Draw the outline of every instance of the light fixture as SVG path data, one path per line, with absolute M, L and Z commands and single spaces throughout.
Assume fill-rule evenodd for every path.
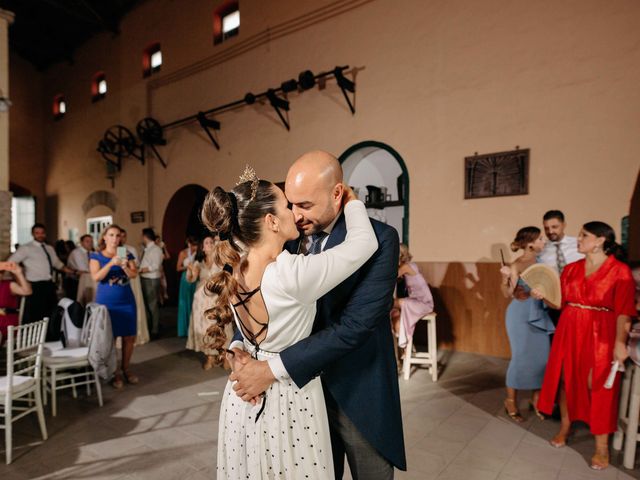
M 220 146 L 209 129 L 220 130 L 220 122 L 214 119 L 210 119 L 206 118 L 206 114 L 202 111 L 197 113 L 197 119 L 200 125 L 207 135 L 217 150 L 220 150 Z
M 349 107 L 352 114 L 355 114 L 355 108 L 346 92 L 348 91 L 355 94 L 355 83 L 344 76 L 343 73 L 344 67 L 336 67 L 333 72 L 339 86 L 347 102 Z
M 303 90 L 308 90 L 314 87 L 316 83 L 315 76 L 311 70 L 307 70 L 300 73 L 298 77 L 298 83 Z
M 288 131 L 291 129 L 287 120 L 283 115 L 281 110 L 285 111 L 289 111 L 289 101 L 277 96 L 274 89 L 269 89 L 266 93 L 266 95 L 272 107 L 273 107 Z
M 298 84 L 296 80 L 295 79 L 291 79 L 281 83 L 281 90 L 285 93 L 287 93 L 295 91 L 298 89 Z

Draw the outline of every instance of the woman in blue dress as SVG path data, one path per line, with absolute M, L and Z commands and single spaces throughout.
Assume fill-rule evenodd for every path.
M 180 275 L 179 298 L 178 308 L 177 331 L 178 337 L 187 337 L 189 332 L 189 323 L 191 315 L 192 305 L 197 285 L 196 283 L 192 283 L 187 280 L 187 270 L 189 266 L 194 263 L 198 247 L 198 241 L 194 236 L 188 236 L 186 242 L 188 247 L 179 253 L 176 270 Z
M 505 411 L 511 419 L 519 423 L 524 421 L 518 410 L 517 397 L 517 390 L 533 390 L 533 396 L 530 405 L 535 411 L 550 349 L 550 335 L 556 330 L 542 301 L 534 299 L 529 293 L 529 287 L 519 278 L 521 273 L 536 262 L 536 257 L 544 247 L 545 241 L 539 228 L 531 226 L 519 230 L 511 246 L 512 252 L 523 250 L 523 254 L 510 265 L 501 267 L 502 280 L 501 289 L 506 298 L 513 298 L 506 311 L 506 327 L 511 349 L 511 358 L 506 377 L 506 389 L 507 397 L 504 401 Z M 544 418 L 536 409 L 536 414 L 540 419 Z
M 114 338 L 122 336 L 122 373 L 116 372 L 112 384 L 118 390 L 124 387 L 123 378 L 130 384 L 138 383 L 138 377 L 131 372 L 129 368 L 137 333 L 136 310 L 135 298 L 130 285 L 130 278 L 137 277 L 137 269 L 133 256 L 126 251 L 126 258 L 117 255 L 119 246 L 121 229 L 113 224 L 105 228 L 100 237 L 98 251 L 90 253 L 90 268 L 93 279 L 97 282 L 96 297 L 96 302 L 106 306 L 111 319 Z

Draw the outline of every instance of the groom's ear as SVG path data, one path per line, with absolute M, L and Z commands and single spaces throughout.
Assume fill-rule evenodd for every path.
M 332 194 L 332 197 L 334 201 L 338 202 L 338 203 L 342 201 L 342 197 L 344 193 L 344 185 L 341 183 L 337 183 L 334 187 Z

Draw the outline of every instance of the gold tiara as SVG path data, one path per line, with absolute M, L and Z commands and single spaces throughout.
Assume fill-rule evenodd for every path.
M 255 170 L 250 166 L 246 164 L 243 174 L 239 177 L 239 181 L 235 184 L 238 185 L 248 182 L 251 182 L 251 196 L 249 202 L 255 199 L 260 181 L 256 174 Z

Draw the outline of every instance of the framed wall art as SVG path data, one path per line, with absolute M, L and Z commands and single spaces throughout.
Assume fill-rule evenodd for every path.
M 530 150 L 517 148 L 513 151 L 501 152 L 480 155 L 476 154 L 465 158 L 465 199 L 485 198 L 501 196 L 524 195 L 528 194 L 528 178 Z

